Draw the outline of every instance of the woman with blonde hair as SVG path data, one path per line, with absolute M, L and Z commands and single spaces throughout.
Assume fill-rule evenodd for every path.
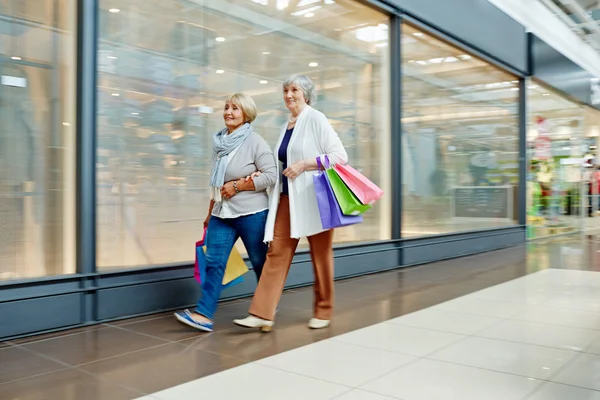
M 268 212 L 268 201 L 267 188 L 275 184 L 277 170 L 271 149 L 262 137 L 253 131 L 252 123 L 257 115 L 257 108 L 251 97 L 237 92 L 226 100 L 223 112 L 225 128 L 213 136 L 213 162 L 210 180 L 210 188 L 211 198 L 208 213 L 204 225 L 207 229 L 205 241 L 206 245 L 206 275 L 203 279 L 201 297 L 194 311 L 186 310 L 176 313 L 175 317 L 181 322 L 196 329 L 209 332 L 213 331 L 213 318 L 221 292 L 223 278 L 227 261 L 235 243 L 240 237 L 246 249 L 258 281 L 259 280 L 267 252 L 267 245 L 263 241 L 266 220 Z
M 313 180 L 313 171 L 319 170 L 319 165 L 326 165 L 326 159 L 332 164 L 347 162 L 347 154 L 339 137 L 324 114 L 310 107 L 315 98 L 315 87 L 310 78 L 302 75 L 294 75 L 286 80 L 283 85 L 283 98 L 291 115 L 288 122 L 282 126 L 279 140 L 275 153 L 279 159 L 275 193 L 271 195 L 267 225 L 265 229 L 265 239 L 270 245 L 262 276 L 254 296 L 247 318 L 233 321 L 237 325 L 250 328 L 259 328 L 264 331 L 270 330 L 274 324 L 275 311 L 281 296 L 296 248 L 301 237 L 308 237 L 315 279 L 314 288 L 315 295 L 313 317 L 308 324 L 309 328 L 316 329 L 328 327 L 332 316 L 334 293 L 333 230 L 323 229 L 320 217 Z

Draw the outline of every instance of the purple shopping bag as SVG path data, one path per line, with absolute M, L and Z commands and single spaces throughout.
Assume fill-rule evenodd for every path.
M 323 229 L 331 229 L 355 224 L 363 222 L 362 215 L 352 216 L 343 214 L 341 209 L 338 203 L 326 173 L 324 171 L 320 171 L 319 173 L 313 176 L 314 185 Z M 327 157 L 325 158 L 326 168 L 329 168 L 329 161 Z

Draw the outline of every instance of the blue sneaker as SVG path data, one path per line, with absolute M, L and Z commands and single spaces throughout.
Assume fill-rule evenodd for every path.
M 210 322 L 199 322 L 194 319 L 191 312 L 187 309 L 180 312 L 176 312 L 174 315 L 178 321 L 186 325 L 201 331 L 208 332 L 213 332 L 214 323 Z

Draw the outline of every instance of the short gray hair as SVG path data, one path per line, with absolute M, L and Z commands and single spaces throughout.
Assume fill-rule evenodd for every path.
M 316 99 L 316 89 L 314 84 L 312 80 L 308 77 L 304 75 L 293 75 L 285 80 L 283 84 L 284 89 L 290 86 L 290 85 L 294 85 L 300 89 L 303 93 L 307 104 L 313 103 Z

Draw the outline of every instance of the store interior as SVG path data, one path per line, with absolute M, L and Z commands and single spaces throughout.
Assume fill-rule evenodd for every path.
M 402 235 L 406 238 L 515 225 L 518 220 L 516 198 L 518 183 L 519 82 L 516 77 L 466 52 L 409 25 L 402 27 L 403 117 L 403 210 Z
M 552 235 L 591 231 L 600 227 L 600 170 L 597 152 L 600 129 L 600 111 L 586 107 L 537 81 L 532 80 L 528 87 L 530 113 L 527 139 L 528 147 L 527 205 L 528 238 L 544 238 Z

